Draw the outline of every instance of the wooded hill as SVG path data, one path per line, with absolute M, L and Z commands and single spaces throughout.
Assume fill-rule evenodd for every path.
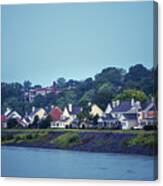
M 38 89 L 41 85 L 32 86 L 32 84 L 28 79 L 22 84 L 17 82 L 9 83 L 1 82 L 1 102 L 2 114 L 5 110 L 7 106 L 14 109 L 21 114 L 24 114 L 31 111 L 32 106 L 39 107 L 46 107 L 52 105 L 56 105 L 62 108 L 70 103 L 74 105 L 79 105 L 84 107 L 89 102 L 95 103 L 103 109 L 107 106 L 106 105 L 114 99 L 118 99 L 122 100 L 134 98 L 142 102 L 147 100 L 152 96 L 157 97 L 157 75 L 158 67 L 149 69 L 141 64 L 138 64 L 130 67 L 127 72 L 123 68 L 109 67 L 104 69 L 93 77 L 94 78 L 90 77 L 82 81 L 72 80 L 74 79 L 66 80 L 62 77 L 56 81 L 56 88 L 61 92 L 58 94 L 50 93 L 45 96 L 39 95 L 35 97 L 33 102 L 31 104 L 24 96 L 25 92 L 38 87 Z

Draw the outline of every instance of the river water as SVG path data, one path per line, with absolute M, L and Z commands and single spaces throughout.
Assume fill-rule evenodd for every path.
M 85 179 L 101 179 L 140 180 L 153 180 L 155 177 L 154 170 L 155 166 L 154 162 L 154 157 L 150 156 L 132 155 L 121 154 L 109 153 L 101 153 L 81 152 L 77 151 L 57 150 L 50 149 L 32 148 L 13 147 L 9 147 L 3 146 L 1 152 L 2 166 L 2 170 L 1 172 L 2 176 L 17 177 L 36 177 L 59 178 L 67 178 L 74 179 L 72 178 Z

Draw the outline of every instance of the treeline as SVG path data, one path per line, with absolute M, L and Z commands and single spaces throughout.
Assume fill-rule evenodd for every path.
M 99 105 L 103 110 L 109 102 L 117 98 L 122 100 L 129 99 L 132 97 L 143 102 L 152 96 L 158 97 L 152 94 L 157 93 L 157 83 L 154 83 L 154 81 L 157 77 L 157 68 L 148 69 L 141 64 L 134 65 L 136 66 L 131 66 L 127 73 L 123 68 L 109 67 L 104 69 L 99 73 L 94 76 L 94 78 L 88 78 L 83 81 L 77 81 L 72 79 L 67 81 L 62 77 L 58 79 L 56 83 L 57 89 L 61 90 L 59 94 L 55 95 L 52 93 L 48 94 L 45 96 L 40 95 L 36 96 L 33 102 L 29 104 L 29 101 L 24 98 L 24 92 L 32 88 L 39 88 L 42 86 L 40 85 L 31 86 L 33 85 L 30 81 L 26 81 L 22 84 L 18 83 L 7 83 L 3 82 L 1 83 L 2 113 L 7 108 L 5 107 L 10 107 L 22 114 L 26 112 L 30 112 L 32 106 L 41 107 L 46 107 L 52 105 L 56 105 L 62 108 L 69 103 L 76 105 L 86 106 L 89 102 L 95 103 Z

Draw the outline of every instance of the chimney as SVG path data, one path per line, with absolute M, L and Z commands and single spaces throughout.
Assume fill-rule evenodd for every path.
M 115 108 L 116 106 L 116 101 L 112 101 L 112 107 Z
M 151 100 L 151 102 L 154 102 L 154 97 L 152 95 Z
M 54 107 L 54 105 L 51 105 L 51 109 L 55 108 Z
M 119 106 L 120 104 L 120 100 L 116 100 L 116 106 Z
M 134 106 L 135 102 L 133 97 L 131 100 L 131 106 Z
M 139 108 L 141 105 L 140 101 L 136 101 L 136 104 Z
M 69 112 L 72 112 L 72 104 L 68 104 L 68 108 Z
M 35 111 L 35 107 L 33 105 L 32 110 L 33 113 Z
M 88 102 L 88 106 L 91 106 L 93 104 L 90 102 Z

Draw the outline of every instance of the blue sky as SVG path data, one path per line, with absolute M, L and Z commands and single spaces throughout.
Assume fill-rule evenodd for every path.
M 2 81 L 9 82 L 18 82 L 22 83 L 25 80 L 30 80 L 33 84 L 50 85 L 53 81 L 60 77 L 64 77 L 67 79 L 75 79 L 80 80 L 93 76 L 104 68 L 109 66 L 122 67 L 126 69 L 130 66 L 139 63 L 143 63 L 146 67 L 151 68 L 153 64 L 153 17 L 152 13 L 153 9 L 153 3 L 152 2 L 110 3 L 96 3 L 92 4 L 88 3 L 83 4 L 79 3 L 75 4 L 51 4 L 29 5 L 11 5 L 3 6 L 1 11 L 2 15 Z

